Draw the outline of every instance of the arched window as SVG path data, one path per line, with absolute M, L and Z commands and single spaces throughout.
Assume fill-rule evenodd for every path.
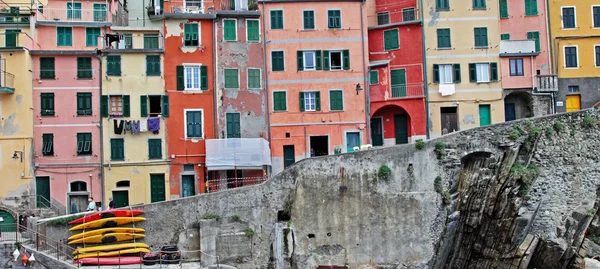
M 87 183 L 82 181 L 75 181 L 70 183 L 70 191 L 72 192 L 87 191 Z
M 130 187 L 130 181 L 126 180 L 122 181 L 118 181 L 116 184 L 116 187 Z

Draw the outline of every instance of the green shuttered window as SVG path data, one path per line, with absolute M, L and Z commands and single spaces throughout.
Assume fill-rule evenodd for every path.
M 186 137 L 189 138 L 199 138 L 203 137 L 202 128 L 202 111 L 186 111 Z
M 93 47 L 98 46 L 98 38 L 100 35 L 100 28 L 86 28 L 86 46 L 90 46 Z
M 271 57 L 272 65 L 271 63 L 272 69 L 272 71 L 284 71 L 284 52 L 282 51 L 272 51 L 271 53 Z
M 72 28 L 70 27 L 57 27 L 57 46 L 72 46 Z
M 225 69 L 224 72 L 225 80 L 224 87 L 227 88 L 239 88 L 239 82 L 238 69 Z
M 398 29 L 392 29 L 390 30 L 384 31 L 384 48 L 385 50 L 389 50 L 398 49 L 399 47 L 399 40 Z
M 247 25 L 247 40 L 250 41 L 259 41 L 260 39 L 259 20 L 250 20 L 250 19 L 246 21 Z
M 42 155 L 45 156 L 50 156 L 54 155 L 53 148 L 53 134 L 43 134 L 42 137 Z
M 54 93 L 42 93 L 40 94 L 41 100 L 41 104 L 40 108 L 41 116 L 54 116 Z
M 77 154 L 80 155 L 91 155 L 92 153 L 92 134 L 90 133 L 77 133 Z
M 314 11 L 312 10 L 305 10 L 307 11 L 303 11 L 303 26 L 305 30 L 311 30 L 315 29 L 315 25 L 314 21 L 315 21 L 314 15 Z
M 110 139 L 111 153 L 111 161 L 122 161 L 125 159 L 124 156 L 124 139 L 120 138 L 115 138 L 117 139 Z
M 287 109 L 287 99 L 286 95 L 287 93 L 283 91 L 278 91 L 280 92 L 273 92 L 273 105 L 274 111 L 286 111 Z
M 327 15 L 328 13 L 328 28 L 331 29 L 340 29 L 341 27 L 341 11 L 339 10 L 328 10 Z
M 225 19 L 224 21 L 223 19 L 224 31 L 224 39 L 227 41 L 237 41 L 237 20 L 233 19 Z
M 107 75 L 110 76 L 120 76 L 121 74 L 121 56 L 119 55 L 111 55 L 107 56 Z
M 369 79 L 370 85 L 375 85 L 379 83 L 378 71 L 376 70 L 371 70 L 369 73 Z
M 240 130 L 240 113 L 226 113 L 226 118 L 227 134 L 227 138 L 239 138 L 241 137 Z
M 500 10 L 500 18 L 508 18 L 508 6 L 507 1 L 509 0 L 499 0 Z
M 449 9 L 449 0 L 436 0 L 436 10 L 439 11 L 448 11 Z
M 501 34 L 501 40 L 510 40 L 510 34 L 508 33 L 504 34 Z
M 261 69 L 248 68 L 248 88 L 253 89 L 260 89 L 261 87 Z
M 333 111 L 341 111 L 344 109 L 343 106 L 343 91 L 341 90 L 331 90 L 330 93 L 330 110 Z
M 538 7 L 537 0 L 525 0 L 525 15 L 528 16 L 534 16 L 538 15 Z
M 486 0 L 472 0 L 472 3 L 473 9 L 486 9 Z
M 92 65 L 91 61 L 92 61 L 91 57 L 78 57 L 77 60 L 77 78 L 82 79 L 87 79 L 92 78 Z
M 145 34 L 143 35 L 144 41 L 144 49 L 158 49 L 159 47 L 159 35 L 157 34 Z M 126 44 L 128 40 L 126 38 Z
M 450 29 L 437 29 L 437 38 L 438 48 L 451 48 Z
M 540 33 L 536 31 L 537 32 L 527 32 L 527 39 L 536 41 L 535 42 L 535 44 L 536 52 L 540 52 L 541 47 L 540 40 Z
M 161 72 L 160 55 L 147 55 L 146 58 L 146 75 L 149 76 L 161 76 Z
M 77 93 L 77 115 L 80 116 L 92 116 L 92 93 Z
M 40 60 L 40 79 L 54 79 L 55 77 L 55 58 L 53 57 L 41 57 Z
M 474 39 L 475 47 L 487 47 L 488 45 L 487 28 L 483 27 L 479 28 L 474 28 Z
M 151 159 L 162 159 L 162 140 L 160 139 L 148 139 L 148 158 Z
M 283 10 L 271 10 L 270 13 L 270 28 L 273 30 L 279 29 L 283 29 L 284 26 L 283 21 Z
M 82 4 L 77 2 L 67 2 L 66 6 L 67 10 L 67 19 L 81 19 L 81 14 Z
M 187 23 L 189 24 L 184 24 L 184 46 L 198 46 L 199 44 L 199 24 L 197 23 Z

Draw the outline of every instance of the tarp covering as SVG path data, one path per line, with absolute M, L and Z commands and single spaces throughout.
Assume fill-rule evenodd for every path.
M 231 138 L 227 139 L 210 139 L 206 140 L 206 165 L 209 170 L 222 170 L 245 169 L 255 169 L 260 168 L 264 165 L 271 166 L 271 160 L 269 142 L 262 138 Z

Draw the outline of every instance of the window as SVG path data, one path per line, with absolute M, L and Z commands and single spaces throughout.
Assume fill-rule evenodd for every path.
M 473 9 L 486 9 L 486 0 L 472 0 L 472 5 Z
M 123 34 L 123 39 L 122 41 L 120 40 L 119 42 L 123 42 L 124 44 L 124 48 L 127 49 L 132 49 L 133 47 L 133 39 L 132 34 Z
M 189 110 L 185 112 L 186 122 L 186 138 L 201 138 L 203 137 L 202 126 L 203 123 L 202 112 L 203 111 L 199 110 L 190 111 Z
M 200 70 L 201 66 L 191 66 L 185 65 L 187 66 L 183 66 L 185 71 L 184 73 L 185 89 L 186 90 L 200 90 Z
M 259 41 L 260 39 L 259 20 L 250 20 L 250 19 L 246 21 L 247 27 L 247 40 L 250 41 Z
M 251 68 L 249 68 L 247 72 L 248 72 L 248 88 L 251 89 L 260 89 L 261 87 L 261 69 Z
M 448 11 L 449 9 L 449 0 L 436 0 L 436 10 L 439 11 Z
M 402 10 L 402 15 L 403 21 L 414 21 L 415 19 L 415 8 L 406 8 Z
M 304 70 L 314 70 L 316 69 L 316 65 L 315 52 L 313 51 L 304 51 L 303 54 L 303 64 Z
M 399 38 L 398 29 L 392 29 L 390 30 L 384 31 L 384 48 L 385 50 L 389 50 L 398 49 L 399 47 Z
M 434 83 L 445 84 L 460 83 L 461 79 L 461 73 L 460 64 L 448 64 L 440 65 L 434 64 L 433 69 Z
M 185 65 L 183 66 L 177 66 L 176 68 L 177 86 L 177 90 L 208 90 L 208 82 L 207 67 L 199 65 Z
M 224 21 L 223 19 L 224 31 L 224 40 L 229 41 L 237 41 L 237 20 L 233 19 L 225 19 Z
M 124 139 L 120 138 L 115 138 L 117 139 L 110 139 L 111 153 L 111 161 L 122 161 L 125 159 L 124 156 Z
M 501 34 L 501 40 L 510 40 L 510 34 L 506 33 L 507 34 Z
M 330 52 L 330 66 L 331 70 L 341 70 L 342 68 L 342 55 L 341 51 L 334 51 Z
M 341 27 L 341 10 L 328 10 L 328 28 L 331 29 L 340 29 Z
M 382 13 L 377 13 L 377 19 L 378 25 L 385 25 L 390 23 L 390 13 L 388 12 L 380 12 Z
M 105 4 L 94 4 L 93 7 L 93 17 L 94 21 L 106 21 L 107 19 L 107 5 Z
M 479 83 L 487 83 L 491 81 L 498 81 L 498 68 L 497 63 L 469 63 L 469 72 L 470 82 Z
M 314 10 L 307 10 L 303 11 L 303 28 L 306 30 L 311 30 L 315 29 L 315 25 Z
M 241 137 L 240 130 L 240 113 L 226 113 L 226 120 L 227 138 L 239 138 Z
M 596 45 L 595 48 L 595 65 L 596 67 L 600 67 L 600 45 Z
M 148 139 L 148 159 L 162 159 L 162 140 L 160 139 Z
M 535 42 L 535 46 L 536 52 L 540 52 L 541 47 L 540 46 L 540 36 L 539 32 L 527 32 L 527 39 L 536 41 Z
M 43 134 L 42 137 L 42 155 L 45 156 L 50 156 L 54 155 L 53 146 L 53 134 Z
M 528 16 L 533 16 L 538 15 L 538 7 L 537 0 L 525 0 L 525 15 Z
M 186 23 L 188 24 L 184 24 L 184 46 L 198 46 L 199 44 L 199 24 L 197 23 Z
M 270 13 L 270 25 L 272 30 L 281 29 L 283 29 L 284 25 L 283 24 L 283 10 L 271 10 Z
M 224 87 L 227 88 L 239 88 L 239 82 L 238 69 L 225 69 L 224 72 L 225 80 Z
M 100 35 L 100 28 L 86 28 L 86 46 L 89 46 L 94 47 L 98 46 L 98 38 Z
M 508 18 L 509 16 L 508 12 L 508 8 L 507 1 L 509 0 L 500 0 L 500 18 Z M 526 1 L 528 0 L 524 0 Z
M 122 187 L 130 187 L 130 181 L 128 180 L 124 180 L 122 181 L 118 181 L 116 184 L 116 186 L 117 188 Z
M 273 110 L 276 111 L 286 111 L 287 109 L 287 95 L 285 91 L 277 91 L 273 92 Z
M 350 63 L 349 50 L 344 50 L 342 51 L 323 51 L 324 59 L 323 61 L 324 65 L 324 70 L 350 70 Z M 319 68 L 319 62 L 320 60 L 317 52 L 317 68 Z
M 77 93 L 77 115 L 80 116 L 91 116 L 92 114 L 92 93 Z
M 120 76 L 121 74 L 121 56 L 119 55 L 108 55 L 107 58 L 107 75 L 110 76 Z
M 145 34 L 143 35 L 144 41 L 144 49 L 158 49 L 159 47 L 159 35 L 157 34 Z
M 593 27 L 596 28 L 600 28 L 600 6 L 593 6 Z
M 523 76 L 523 59 L 521 58 L 517 58 L 519 59 L 511 59 L 509 60 L 510 66 L 510 76 Z
M 451 48 L 450 29 L 437 29 L 437 38 L 438 48 Z
M 579 93 L 579 86 L 568 86 L 568 93 Z
M 320 109 L 320 92 L 301 92 L 300 95 L 301 96 L 300 101 L 300 107 L 301 105 L 300 111 L 319 111 Z
M 146 75 L 149 76 L 161 76 L 161 72 L 160 55 L 147 55 L 146 58 Z
M 341 90 L 332 90 L 329 92 L 330 106 L 330 110 L 333 111 L 342 111 L 343 109 L 343 91 Z
M 487 29 L 488 28 L 483 27 L 481 28 L 474 28 L 475 47 L 486 47 L 488 46 Z
M 272 51 L 271 54 L 272 67 L 272 71 L 284 71 L 284 52 L 282 51 Z
M 183 171 L 186 172 L 193 172 L 195 171 L 194 166 L 193 164 L 187 164 L 183 165 Z
M 41 57 L 40 60 L 40 79 L 54 79 L 55 77 L 55 58 L 53 57 Z
M 72 46 L 72 28 L 70 27 L 57 27 L 57 46 Z
M 562 15 L 563 29 L 571 29 L 576 28 L 575 8 L 576 7 L 563 7 L 562 10 Z
M 67 2 L 67 7 L 66 5 L 67 11 L 67 19 L 81 19 L 81 9 L 82 7 L 81 3 L 73 2 Z
M 85 182 L 80 181 L 70 182 L 70 191 L 73 192 L 83 191 L 87 191 L 87 183 Z
M 570 68 L 577 68 L 578 66 L 578 62 L 577 47 L 573 46 L 569 47 L 565 47 L 564 49 L 565 57 L 565 67 Z
M 371 70 L 369 73 L 369 81 L 370 85 L 374 85 L 378 84 L 378 71 L 376 70 Z
M 80 155 L 91 155 L 92 153 L 92 134 L 90 133 L 77 133 L 77 154 Z
M 141 113 L 141 117 L 146 117 L 149 115 L 152 117 L 161 116 L 165 117 L 169 116 L 169 99 L 167 95 L 150 95 L 146 96 L 140 96 L 141 110 L 140 108 Z
M 54 116 L 54 93 L 42 93 L 40 94 L 41 100 L 41 107 L 40 105 L 41 111 L 41 116 Z
M 123 114 L 123 96 L 110 96 L 110 113 L 111 115 L 122 116 Z
M 78 57 L 77 60 L 77 78 L 80 79 L 87 79 L 92 78 L 92 68 L 91 57 Z

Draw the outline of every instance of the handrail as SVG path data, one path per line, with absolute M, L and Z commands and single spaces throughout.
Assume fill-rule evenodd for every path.
M 55 254 L 54 258 L 60 261 L 62 257 L 72 261 L 73 257 L 72 253 L 77 249 L 68 246 L 66 240 L 59 240 L 57 241 L 46 236 L 36 231 L 34 231 L 20 224 L 0 224 L 0 239 L 6 236 L 6 232 L 2 232 L 4 229 L 8 230 L 13 227 L 15 228 L 14 235 L 14 240 L 9 241 L 15 241 L 35 249 L 36 251 L 41 252 L 46 251 L 45 255 L 51 255 Z M 9 236 L 14 233 L 9 230 L 8 235 L 9 239 L 13 239 Z
M 34 200 L 35 207 L 29 209 L 43 209 L 37 207 L 37 199 L 39 197 L 41 197 L 49 206 L 48 208 L 50 209 L 57 214 L 60 215 L 60 209 L 52 205 L 51 201 L 44 197 L 40 195 L 23 195 L 26 197 L 32 197 L 36 198 L 35 202 Z M 30 202 L 30 208 L 31 206 L 32 202 L 31 204 Z

